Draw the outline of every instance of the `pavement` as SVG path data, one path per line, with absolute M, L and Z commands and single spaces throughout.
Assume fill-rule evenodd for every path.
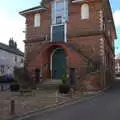
M 37 90 L 30 93 L 26 93 L 25 95 L 21 95 L 19 92 L 15 92 L 17 93 L 6 91 L 8 92 L 0 92 L 0 120 L 5 120 L 11 118 L 13 118 L 15 116 L 20 116 L 30 113 L 34 111 L 38 111 L 41 108 L 43 108 L 49 105 L 51 105 L 55 103 L 56 99 L 56 91 L 51 90 L 47 91 L 49 90 L 45 90 L 39 91 L 41 90 Z M 15 114 L 10 114 L 11 109 L 10 104 L 11 100 L 14 100 L 15 102 Z
M 33 90 L 33 91 L 29 93 L 25 93 L 24 95 L 21 95 L 20 92 L 11 92 L 7 91 L 3 92 L 0 92 L 0 98 L 3 98 L 1 99 L 0 100 L 0 120 L 12 120 L 16 118 L 24 118 L 24 116 L 28 116 L 34 113 L 39 112 L 44 112 L 50 110 L 52 108 L 56 108 L 58 106 L 65 105 L 65 104 L 70 102 L 73 103 L 73 101 L 82 100 L 85 98 L 89 98 L 88 97 L 93 95 L 93 93 L 82 94 L 79 92 L 75 92 L 75 94 L 74 95 L 70 94 L 66 95 L 62 94 L 57 94 L 59 93 L 55 90 L 47 89 L 39 90 L 39 89 L 37 90 Z M 14 112 L 13 111 L 11 115 L 11 104 L 10 104 L 13 99 L 15 102 L 15 107 Z M 94 94 L 96 94 L 95 92 Z
M 81 102 L 77 102 L 77 103 L 65 106 L 59 107 L 57 109 L 53 109 L 46 112 L 40 113 L 42 112 L 38 112 L 29 116 L 23 117 L 25 118 L 15 119 L 18 120 L 120 120 L 120 82 L 116 82 L 111 88 L 107 90 L 103 93 L 97 96 L 87 100 Z

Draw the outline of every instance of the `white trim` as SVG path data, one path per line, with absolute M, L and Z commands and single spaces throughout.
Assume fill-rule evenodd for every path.
M 66 0 L 64 0 L 64 15 L 62 21 L 64 24 L 66 20 Z
M 52 60 L 54 54 L 56 51 L 57 50 L 61 49 L 65 50 L 62 48 L 56 48 L 56 50 L 55 48 L 51 54 L 50 59 L 50 66 L 51 78 L 52 76 L 52 67 L 53 61 L 52 63 L 53 58 Z
M 81 19 L 83 20 L 91 18 L 90 17 L 90 9 L 88 4 L 86 3 L 85 3 L 81 5 Z
M 64 30 L 65 28 L 64 33 L 65 37 L 64 35 L 65 38 L 65 41 L 63 42 L 67 42 L 67 23 L 64 24 Z
M 104 50 L 104 39 L 102 38 L 100 38 L 100 55 L 102 59 L 102 63 L 104 63 L 104 58 L 105 60 L 104 55 L 105 55 Z
M 101 32 L 103 29 L 103 21 L 104 23 L 103 18 L 103 11 L 101 9 L 99 12 L 99 17 L 100 25 L 99 26 Z
M 72 3 L 75 3 L 85 1 L 83 0 L 76 0 L 72 1 Z
M 27 13 L 34 12 L 40 10 L 44 10 L 46 8 L 37 8 L 37 9 L 25 11 L 24 13 L 24 11 L 19 13 L 22 15 Z
M 67 4 L 68 0 L 63 0 L 64 4 L 64 18 L 65 20 L 62 20 L 62 24 L 56 24 L 56 11 L 54 11 L 55 16 L 54 14 L 55 19 L 54 17 L 53 19 L 53 13 L 51 13 L 52 16 L 51 21 L 52 19 L 51 24 L 51 29 L 50 34 L 51 32 L 51 35 L 50 39 L 51 37 L 50 42 L 52 42 L 52 37 L 53 39 L 52 35 L 53 31 L 52 33 L 53 26 L 57 26 L 64 25 L 64 42 L 67 42 L 67 25 L 66 21 L 68 18 L 66 17 L 69 15 L 65 16 L 66 14 L 66 7 L 67 5 L 68 6 L 68 2 Z M 60 0 L 55 0 L 57 1 L 53 1 L 51 4 L 51 7 L 54 7 L 54 10 L 56 10 L 56 2 L 58 1 L 62 1 Z M 53 12 L 52 10 L 51 12 Z M 54 22 L 55 20 L 55 24 Z M 68 8 L 68 7 L 67 7 L 67 8 Z M 67 18 L 67 19 L 66 19 L 66 18 Z
M 57 1 L 53 1 L 51 4 L 52 9 L 51 14 L 51 21 L 52 19 L 51 24 L 56 24 L 56 19 L 57 15 L 56 10 L 56 6 L 57 2 L 60 2 L 58 1 L 63 2 L 63 6 L 64 10 L 63 12 L 65 12 L 61 15 L 62 19 L 62 24 L 64 24 L 68 19 L 68 0 L 55 0 Z
M 119 73 L 119 67 L 120 69 L 119 63 L 117 63 L 117 70 Z
M 34 27 L 40 27 L 41 21 L 41 17 L 40 13 L 36 13 L 34 16 Z
M 52 72 L 52 58 L 54 54 L 57 49 L 61 49 L 60 48 L 56 48 L 56 50 L 55 48 L 51 54 L 50 59 L 50 69 Z
M 64 25 L 64 42 L 67 42 L 67 23 L 63 24 L 59 24 L 51 25 L 51 38 L 50 42 L 54 42 L 52 40 L 52 30 L 53 26 L 57 26 Z
M 54 3 L 55 8 L 54 9 L 54 16 L 55 18 L 53 18 L 55 21 L 56 24 L 56 1 Z
M 52 31 L 53 25 L 51 25 L 51 32 L 50 32 L 51 34 L 50 39 L 51 37 L 50 42 L 52 42 Z

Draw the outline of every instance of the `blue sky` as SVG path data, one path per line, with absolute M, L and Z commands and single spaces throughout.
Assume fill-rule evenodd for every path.
M 0 3 L 0 16 L 1 14 L 0 23 L 0 39 L 1 37 L 0 42 L 6 43 L 7 44 L 10 37 L 13 37 L 16 42 L 17 40 L 18 45 L 18 49 L 19 47 L 23 52 L 24 50 L 24 45 L 23 40 L 25 40 L 25 36 L 23 32 L 25 28 L 25 18 L 20 15 L 19 16 L 19 11 L 21 11 L 35 6 L 39 5 L 40 1 L 41 0 L 1 0 Z M 113 13 L 113 16 L 115 21 L 116 29 L 118 37 L 117 41 L 116 39 L 115 42 L 115 50 L 116 54 L 120 53 L 120 0 L 110 0 L 111 5 Z
M 18 46 L 18 48 L 22 50 L 23 52 L 24 50 L 24 45 L 23 40 L 25 40 L 25 34 L 23 32 L 25 29 L 25 18 L 20 15 L 19 14 L 20 11 L 39 5 L 40 1 L 41 0 L 1 0 L 0 3 L 0 16 L 1 14 L 0 23 L 0 42 L 2 42 L 6 44 L 8 44 L 8 42 L 11 36 L 16 42 L 17 40 Z
M 120 0 L 110 0 L 111 5 L 113 13 L 113 15 L 115 23 L 117 35 L 117 40 L 115 40 L 115 52 L 117 54 L 115 55 L 120 54 Z

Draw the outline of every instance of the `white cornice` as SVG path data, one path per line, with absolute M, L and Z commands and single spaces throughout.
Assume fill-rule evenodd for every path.
M 39 8 L 35 9 L 26 11 L 20 12 L 21 15 L 28 13 L 37 11 L 46 9 L 44 8 Z
M 72 3 L 75 3 L 85 1 L 83 0 L 73 0 Z

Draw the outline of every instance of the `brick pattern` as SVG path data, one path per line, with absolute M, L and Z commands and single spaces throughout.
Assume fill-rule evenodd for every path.
M 99 0 L 97 1 L 92 0 L 87 2 L 90 8 L 90 18 L 85 20 L 81 20 L 81 5 L 85 2 L 75 3 L 70 2 L 69 4 L 68 21 L 66 21 L 67 27 L 67 43 L 50 43 L 51 23 L 51 6 L 50 2 L 46 1 L 45 5 L 48 9 L 45 11 L 40 13 L 41 17 L 41 26 L 37 28 L 36 29 L 33 25 L 34 21 L 34 16 L 36 12 L 27 14 L 25 15 L 26 19 L 26 38 L 25 42 L 26 56 L 26 66 L 31 76 L 35 69 L 38 68 L 42 69 L 45 78 L 49 78 L 51 77 L 50 70 L 50 56 L 54 49 L 61 47 L 64 49 L 68 57 L 67 61 L 68 63 L 68 68 L 71 67 L 75 67 L 77 71 L 77 76 L 80 76 L 85 73 L 85 69 L 87 65 L 87 61 L 85 56 L 95 61 L 95 60 L 99 60 L 102 64 L 101 71 L 100 75 L 103 76 L 101 80 L 101 82 L 103 78 L 107 79 L 106 76 L 110 76 L 105 74 L 105 71 L 107 71 L 107 66 L 109 69 L 109 74 L 113 72 L 113 63 L 114 51 L 113 44 L 113 40 L 115 37 L 115 32 L 113 28 L 113 25 L 110 25 L 107 20 L 111 17 L 111 12 L 110 14 L 109 8 L 103 9 L 103 5 L 102 1 Z M 83 54 L 79 53 L 81 50 Z M 71 44 L 72 48 L 68 45 Z
M 103 31 L 103 11 L 101 10 L 99 11 L 100 17 L 100 31 Z

